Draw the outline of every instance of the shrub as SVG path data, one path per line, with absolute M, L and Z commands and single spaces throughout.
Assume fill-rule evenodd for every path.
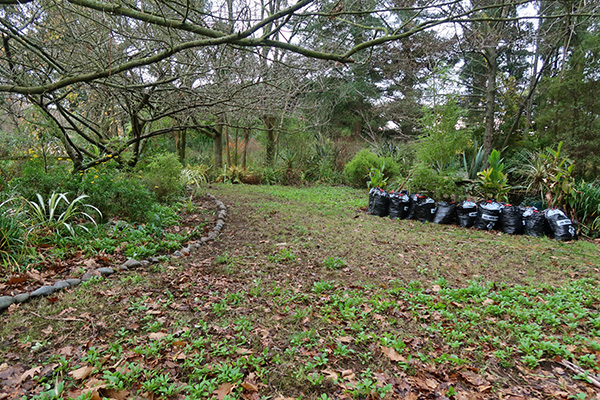
M 78 192 L 89 196 L 89 202 L 101 211 L 105 220 L 114 217 L 140 222 L 146 221 L 149 210 L 156 201 L 155 195 L 147 189 L 141 180 L 141 175 L 132 175 L 116 169 L 118 163 L 112 162 L 92 168 L 77 175 L 80 179 Z
M 15 178 L 10 182 L 11 190 L 29 200 L 35 200 L 37 193 L 46 198 L 56 191 L 64 192 L 69 192 L 73 195 L 73 190 L 77 187 L 76 180 L 68 170 L 67 165 L 51 165 L 46 169 L 40 160 L 37 158 L 24 164 L 19 177 Z
M 355 155 L 353 159 L 345 165 L 344 172 L 348 184 L 358 188 L 365 187 L 370 180 L 369 175 L 371 168 L 381 169 L 383 165 L 385 165 L 384 178 L 391 179 L 399 175 L 399 166 L 391 157 L 380 157 L 367 149 L 363 149 Z
M 175 194 L 183 188 L 180 182 L 180 177 L 183 167 L 175 154 L 163 154 L 152 157 L 147 165 L 143 169 L 143 180 L 149 190 L 155 193 L 159 201 L 163 201 L 167 198 Z
M 448 172 L 444 173 L 435 170 L 431 167 L 422 163 L 416 165 L 409 181 L 407 189 L 414 192 L 424 193 L 437 200 L 450 200 L 455 198 L 459 193 L 459 189 L 456 183 L 459 178 L 453 174 Z
M 600 187 L 591 183 L 587 183 L 582 181 L 575 188 L 576 194 L 570 204 L 574 213 L 581 223 L 582 233 L 589 236 L 595 237 L 600 236 Z

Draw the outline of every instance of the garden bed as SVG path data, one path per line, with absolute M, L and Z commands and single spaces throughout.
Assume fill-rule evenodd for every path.
M 191 241 L 197 240 L 208 232 L 217 219 L 216 209 L 213 200 L 207 197 L 188 199 L 182 203 L 174 206 L 176 218 L 172 219 L 163 227 L 149 229 L 148 224 L 132 224 L 119 220 L 113 220 L 94 229 L 88 237 L 55 239 L 49 231 L 48 243 L 35 246 L 35 258 L 38 262 L 14 268 L 0 279 L 0 296 L 11 296 L 21 293 L 30 292 L 41 286 L 50 285 L 57 281 L 81 277 L 85 272 L 103 267 L 113 267 L 121 264 L 129 258 L 156 257 L 169 254 Z

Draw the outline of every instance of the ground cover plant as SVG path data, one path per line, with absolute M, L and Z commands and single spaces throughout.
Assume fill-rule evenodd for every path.
M 565 243 L 544 239 L 366 216 L 367 195 L 364 190 L 320 186 L 308 188 L 220 185 L 210 189 L 229 206 L 228 224 L 218 240 L 186 258 L 157 264 L 145 270 L 130 271 L 105 279 L 96 279 L 78 288 L 34 302 L 13 306 L 0 317 L 0 398 L 92 398 L 237 399 L 280 398 L 329 399 L 339 398 L 460 399 L 596 398 L 600 392 L 597 379 L 600 319 L 598 279 L 598 242 L 588 241 Z

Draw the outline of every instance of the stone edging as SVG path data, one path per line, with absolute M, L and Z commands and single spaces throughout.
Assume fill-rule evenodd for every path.
M 99 268 L 95 270 L 85 272 L 80 279 L 69 279 L 57 281 L 52 286 L 48 285 L 39 288 L 30 293 L 23 293 L 13 296 L 4 296 L 0 297 L 0 313 L 11 305 L 15 303 L 22 303 L 38 297 L 47 296 L 57 291 L 67 288 L 75 286 L 83 282 L 91 280 L 95 276 L 108 276 L 120 271 L 125 271 L 131 268 L 142 267 L 155 263 L 160 260 L 156 257 L 151 257 L 147 259 L 139 260 L 131 258 L 116 268 L 106 267 Z M 214 202 L 218 209 L 217 222 L 213 228 L 206 237 L 201 237 L 199 241 L 194 242 L 183 248 L 174 252 L 170 257 L 176 258 L 190 255 L 192 251 L 197 249 L 202 245 L 215 239 L 224 227 L 227 215 L 227 209 L 224 203 L 211 194 L 206 195 Z

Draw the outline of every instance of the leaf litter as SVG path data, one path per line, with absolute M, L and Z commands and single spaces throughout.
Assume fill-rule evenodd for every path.
M 373 258 L 357 258 L 352 246 L 345 251 L 346 269 L 326 270 L 321 261 L 332 253 L 326 238 L 334 233 L 312 226 L 320 224 L 307 217 L 300 226 L 298 218 L 270 212 L 269 208 L 285 207 L 277 201 L 257 203 L 263 194 L 250 192 L 239 196 L 223 187 L 221 195 L 231 207 L 229 224 L 219 241 L 183 260 L 106 279 L 86 288 L 61 292 L 56 303 L 23 304 L 1 317 L 9 321 L 10 330 L 0 329 L 0 400 L 34 396 L 63 382 L 62 398 L 90 395 L 94 398 L 226 398 L 256 399 L 264 397 L 283 398 L 366 398 L 428 399 L 567 398 L 581 393 L 590 398 L 598 396 L 598 389 L 588 382 L 595 374 L 596 345 L 579 343 L 563 355 L 549 353 L 564 351 L 559 345 L 528 365 L 515 334 L 502 339 L 498 322 L 512 320 L 507 310 L 497 309 L 502 303 L 499 293 L 510 288 L 488 286 L 480 279 L 477 287 L 466 281 L 461 273 L 427 274 L 434 264 L 425 258 L 418 269 L 407 271 L 403 260 L 399 269 Z M 554 289 L 529 293 L 525 286 L 521 300 L 545 306 L 553 301 Z M 561 364 L 565 358 L 586 360 L 578 377 Z M 296 256 L 282 264 L 268 258 L 281 253 L 283 248 Z M 418 245 L 410 255 L 409 265 L 414 265 L 419 258 Z M 550 339 L 550 331 L 569 328 L 558 324 L 539 339 Z M 539 328 L 555 326 L 549 321 L 540 320 Z M 501 349 L 511 349 L 513 353 L 502 359 Z M 362 224 L 369 225 L 369 218 L 358 216 Z

